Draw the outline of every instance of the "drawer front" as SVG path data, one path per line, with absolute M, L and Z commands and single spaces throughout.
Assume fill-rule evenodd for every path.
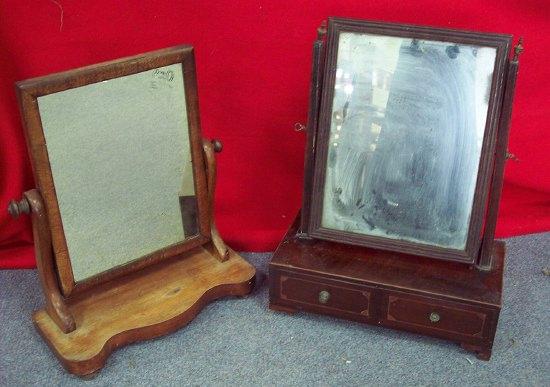
M 389 295 L 388 299 L 386 320 L 394 325 L 412 328 L 426 328 L 433 331 L 438 331 L 442 333 L 458 334 L 473 337 L 482 337 L 488 316 L 488 314 L 478 310 L 472 310 L 472 307 L 464 304 L 445 302 L 429 299 L 423 299 L 404 296 Z
M 289 301 L 314 308 L 336 313 L 349 313 L 364 317 L 369 317 L 369 306 L 371 293 L 358 287 L 347 286 L 336 282 L 317 279 L 313 277 L 309 279 L 298 278 L 281 275 L 280 280 L 280 299 Z

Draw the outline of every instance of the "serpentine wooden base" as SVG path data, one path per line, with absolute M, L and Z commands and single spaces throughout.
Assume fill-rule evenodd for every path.
M 35 312 L 33 316 L 34 324 L 44 339 L 69 372 L 82 376 L 91 374 L 102 368 L 111 352 L 119 347 L 136 341 L 149 339 L 170 333 L 190 322 L 210 301 L 226 296 L 244 296 L 252 291 L 255 275 L 255 268 L 229 248 L 228 260 L 221 262 L 205 248 L 201 246 L 159 265 L 155 265 L 126 277 L 121 281 L 113 281 L 69 300 L 67 306 L 76 323 L 76 329 L 69 333 L 63 333 L 44 309 Z

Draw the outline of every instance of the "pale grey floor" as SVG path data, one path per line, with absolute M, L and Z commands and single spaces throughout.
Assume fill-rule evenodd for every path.
M 421 385 L 550 385 L 549 310 L 550 278 L 542 273 L 542 268 L 550 266 L 550 233 L 513 238 L 508 240 L 508 258 L 505 277 L 505 297 L 491 362 L 482 362 L 452 343 L 391 330 L 308 314 L 286 315 L 267 310 L 267 290 L 265 282 L 250 298 L 221 300 L 210 305 L 188 326 L 163 338 L 131 345 L 114 352 L 104 369 L 91 381 L 84 381 L 65 372 L 35 331 L 30 320 L 31 312 L 41 306 L 42 300 L 35 270 L 0 271 L 0 385 L 60 385 L 85 383 L 89 385 L 382 385 L 390 384 Z M 264 274 L 270 254 L 244 254 Z

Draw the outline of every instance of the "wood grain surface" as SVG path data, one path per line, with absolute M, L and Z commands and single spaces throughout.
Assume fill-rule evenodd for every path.
M 169 333 L 185 325 L 194 318 L 207 303 L 223 296 L 244 296 L 252 290 L 256 269 L 230 249 L 229 257 L 225 262 L 221 262 L 203 247 L 198 247 L 162 264 L 149 267 L 142 271 L 131 274 L 120 281 L 114 281 L 72 298 L 68 303 L 68 308 L 76 321 L 76 329 L 65 335 L 44 309 L 37 311 L 32 317 L 37 329 L 67 370 L 78 375 L 87 375 L 99 370 L 104 364 L 110 353 L 118 347 L 139 340 L 149 339 Z

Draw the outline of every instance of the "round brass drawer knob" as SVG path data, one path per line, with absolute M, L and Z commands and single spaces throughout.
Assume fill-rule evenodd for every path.
M 436 323 L 440 321 L 440 315 L 438 313 L 434 312 L 433 312 L 429 314 L 429 319 L 432 323 Z
M 319 302 L 323 304 L 326 304 L 330 298 L 330 293 L 327 291 L 324 290 L 319 293 Z

